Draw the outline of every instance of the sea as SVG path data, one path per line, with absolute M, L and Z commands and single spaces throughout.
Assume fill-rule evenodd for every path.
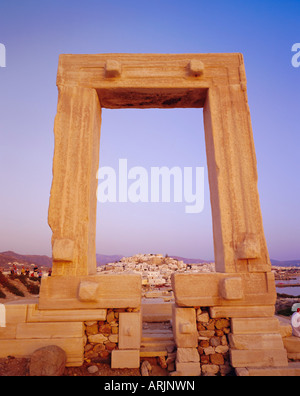
M 300 296 L 300 286 L 289 286 L 295 284 L 300 285 L 300 277 L 295 277 L 295 279 L 287 280 L 276 280 L 276 289 L 277 293 L 284 294 L 286 294 L 294 297 L 296 296 Z M 282 287 L 278 287 L 279 284 L 285 285 L 287 286 Z

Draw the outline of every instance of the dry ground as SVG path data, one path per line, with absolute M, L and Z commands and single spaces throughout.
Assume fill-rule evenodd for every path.
M 2 287 L 1 290 L 5 293 L 6 297 L 7 298 L 0 298 L 0 303 L 5 304 L 9 302 L 15 301 L 19 301 L 21 304 L 23 300 L 32 299 L 38 298 L 38 295 L 31 294 L 26 287 L 21 281 L 17 279 L 13 280 L 9 279 L 9 282 L 15 286 L 21 291 L 23 292 L 24 296 L 25 297 L 21 297 L 14 294 L 8 291 L 6 288 Z
M 103 377 L 112 376 L 141 376 L 140 369 L 111 369 L 110 364 L 89 364 L 85 363 L 80 367 L 67 367 L 64 372 L 64 376 L 105 376 Z M 19 358 L 9 357 L 0 359 L 0 376 L 29 376 L 29 371 L 30 359 L 24 358 Z M 152 369 L 151 376 L 167 376 L 168 372 L 164 369 L 163 369 L 158 365 L 152 365 Z M 94 374 L 90 374 L 87 369 L 90 365 L 94 365 L 98 367 L 98 372 Z
M 111 369 L 108 364 L 96 364 L 99 370 L 96 374 L 91 374 L 87 371 L 88 365 L 84 364 L 83 366 L 79 367 L 69 367 L 65 369 L 64 376 L 140 376 L 140 369 Z M 0 359 L 0 376 L 29 376 L 29 369 L 30 359 L 22 358 L 16 358 L 11 357 L 4 359 Z

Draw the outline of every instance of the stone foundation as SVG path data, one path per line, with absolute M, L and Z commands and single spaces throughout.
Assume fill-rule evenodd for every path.
M 83 363 L 83 357 L 85 340 L 84 327 L 82 316 L 83 312 L 70 310 L 54 311 L 39 311 L 37 304 L 9 304 L 5 305 L 6 311 L 6 327 L 0 329 L 0 358 L 6 358 L 7 356 L 22 357 L 30 357 L 36 349 L 51 345 L 55 345 L 61 347 L 66 352 L 67 358 L 66 366 L 81 366 Z M 83 313 L 86 319 L 93 319 L 97 318 L 102 319 L 106 314 L 106 310 L 97 310 L 97 312 L 90 310 Z
M 205 309 L 198 308 L 196 311 L 197 328 L 199 336 L 198 341 L 198 350 L 200 357 L 200 364 L 202 375 L 220 375 L 224 376 L 235 372 L 230 363 L 229 347 L 228 336 L 231 331 L 230 324 L 230 319 L 226 318 L 222 318 L 214 319 L 210 317 L 209 310 L 204 308 Z
M 107 363 L 114 361 L 114 368 L 139 368 L 140 363 L 141 325 L 141 314 L 139 308 L 68 310 L 40 310 L 37 304 L 6 304 L 6 327 L 0 328 L 0 359 L 8 356 L 21 357 L 30 357 L 35 350 L 44 346 L 57 345 L 65 351 L 67 356 L 67 365 L 72 367 L 81 366 L 84 362 Z M 124 358 L 128 351 L 128 356 L 134 356 L 134 363 L 129 359 Z M 116 352 L 113 360 L 112 351 Z
M 172 352 L 172 362 L 175 358 L 174 372 L 170 375 L 221 376 L 236 374 L 241 375 L 282 375 L 280 373 L 300 373 L 298 365 L 289 366 L 287 356 L 291 359 L 299 358 L 299 342 L 280 326 L 278 320 L 272 313 L 269 307 L 252 307 L 248 310 L 237 307 L 180 307 L 174 304 L 172 315 L 173 332 L 176 350 Z M 141 361 L 141 334 L 142 316 L 140 308 L 119 308 L 72 310 L 40 310 L 37 304 L 6 304 L 6 327 L 0 327 L 0 358 L 9 356 L 22 357 L 30 357 L 36 349 L 55 344 L 65 351 L 67 356 L 67 366 L 80 366 L 84 363 L 110 363 L 112 368 L 139 368 Z
M 228 336 L 231 331 L 229 318 L 212 318 L 208 308 L 182 308 L 174 306 L 173 311 L 173 326 L 175 341 L 177 346 L 176 369 L 177 375 L 192 375 L 197 376 L 202 375 L 206 376 L 211 375 L 229 375 L 233 370 L 230 363 Z
M 120 314 L 136 312 L 140 310 L 130 308 L 126 309 L 119 308 L 121 309 L 108 309 L 107 312 L 106 319 L 101 321 L 88 321 L 84 322 L 85 327 L 86 343 L 84 349 L 84 357 L 85 361 L 95 363 L 107 363 L 111 364 L 111 355 L 113 350 L 119 350 L 119 322 Z

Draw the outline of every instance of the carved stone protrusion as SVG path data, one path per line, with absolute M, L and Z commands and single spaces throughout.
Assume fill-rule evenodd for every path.
M 194 59 L 189 62 L 189 74 L 194 77 L 199 77 L 203 75 L 205 66 L 204 67 L 204 63 L 202 61 Z
M 109 59 L 106 61 L 105 70 L 105 75 L 107 78 L 111 78 L 120 77 L 122 72 L 121 64 L 118 61 Z
M 69 239 L 55 239 L 53 243 L 53 247 L 52 254 L 53 261 L 73 261 L 74 245 L 74 241 Z
M 95 282 L 87 281 L 81 281 L 80 283 L 78 297 L 80 301 L 87 302 L 93 302 L 97 301 L 97 291 L 99 284 Z
M 219 289 L 221 297 L 227 300 L 240 300 L 244 298 L 243 283 L 243 281 L 241 277 L 229 277 L 220 281 Z
M 180 333 L 183 334 L 191 334 L 193 331 L 193 327 L 191 323 L 187 322 L 188 323 L 181 323 L 180 326 Z
M 259 257 L 260 255 L 260 245 L 259 240 L 258 240 L 256 235 L 251 234 L 247 234 L 245 237 L 244 241 L 239 244 L 237 248 L 237 258 L 240 259 L 254 259 Z
M 141 312 L 132 312 L 130 313 L 124 312 L 119 314 L 119 350 L 125 349 L 129 350 L 130 349 L 139 349 L 141 344 L 142 330 L 142 319 Z

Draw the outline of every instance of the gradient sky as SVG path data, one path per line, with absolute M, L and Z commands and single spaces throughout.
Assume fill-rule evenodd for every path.
M 7 67 L 0 70 L 0 251 L 11 250 L 21 253 L 51 255 L 51 231 L 47 223 L 47 215 L 52 175 L 52 161 L 54 144 L 53 127 L 57 101 L 56 77 L 59 53 L 206 53 L 243 52 L 248 83 L 248 93 L 258 165 L 259 191 L 266 238 L 271 259 L 300 259 L 300 182 L 300 132 L 299 128 L 300 68 L 291 67 L 292 45 L 300 42 L 300 0 L 277 1 L 165 0 L 88 0 L 82 1 L 0 0 L 0 42 L 7 47 Z M 97 225 L 97 253 L 109 254 L 158 253 L 196 258 L 213 259 L 213 240 L 201 109 L 155 110 L 104 110 L 101 135 L 100 166 L 110 166 L 116 169 L 120 158 L 127 158 L 129 167 L 142 166 L 149 170 L 151 166 L 203 166 L 205 170 L 205 204 L 203 213 L 190 215 L 184 212 L 184 203 L 98 204 Z

